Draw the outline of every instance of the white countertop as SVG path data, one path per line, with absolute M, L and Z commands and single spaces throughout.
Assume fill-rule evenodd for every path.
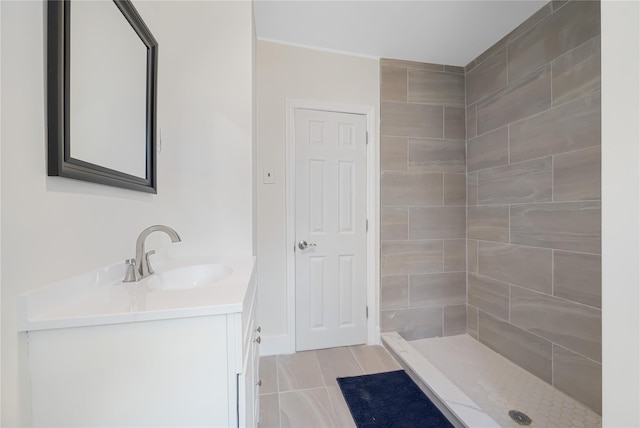
M 149 277 L 138 282 L 122 283 L 126 270 L 123 262 L 99 270 L 78 275 L 23 294 L 18 296 L 18 331 L 26 331 L 111 324 L 234 313 L 242 311 L 246 293 L 254 273 L 255 257 L 247 257 L 240 258 L 183 258 L 154 260 L 154 268 L 157 273 L 185 266 L 203 264 L 222 264 L 232 268 L 230 276 L 209 285 L 189 289 L 173 290 L 166 290 L 149 287 Z

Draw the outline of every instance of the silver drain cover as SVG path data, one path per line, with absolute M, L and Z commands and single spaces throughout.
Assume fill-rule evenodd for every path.
M 531 418 L 529 417 L 525 414 L 519 411 L 514 410 L 510 410 L 509 415 L 517 424 L 522 425 L 530 425 L 532 422 Z

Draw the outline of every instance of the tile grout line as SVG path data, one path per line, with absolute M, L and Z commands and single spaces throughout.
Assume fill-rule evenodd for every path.
M 517 243 L 511 243 L 500 241 L 492 241 L 487 239 L 469 238 L 474 239 L 480 242 L 485 242 L 495 244 L 511 245 L 514 246 L 542 250 L 553 250 L 563 252 L 594 256 L 601 256 L 601 253 L 591 253 L 582 251 L 568 250 L 549 247 L 542 247 L 530 245 L 526 245 Z M 426 240 L 420 240 L 423 241 L 428 241 Z
M 351 353 L 354 358 L 354 359 L 356 362 L 356 363 L 362 372 L 362 374 L 366 374 L 366 372 L 358 357 L 353 350 L 351 346 L 348 347 L 350 353 Z
M 552 155 L 551 158 L 551 201 L 556 203 L 555 198 L 555 194 L 554 190 L 555 186 L 555 155 Z
M 554 67 L 553 64 L 554 60 L 550 60 L 549 62 L 550 74 L 550 94 L 551 98 L 550 103 L 552 109 L 555 105 L 554 101 L 553 84 L 553 71 Z
M 555 286 L 555 249 L 552 249 L 551 260 L 551 295 L 555 297 Z

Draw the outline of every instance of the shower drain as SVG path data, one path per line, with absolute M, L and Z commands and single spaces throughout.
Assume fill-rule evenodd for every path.
M 509 415 L 517 424 L 522 425 L 530 425 L 532 422 L 531 418 L 529 417 L 525 414 L 519 411 L 514 410 L 510 410 Z

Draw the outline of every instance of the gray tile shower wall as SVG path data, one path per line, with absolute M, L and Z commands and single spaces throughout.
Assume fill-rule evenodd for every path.
M 463 68 L 386 59 L 381 64 L 381 331 L 397 331 L 407 339 L 466 333 L 588 406 L 601 413 L 601 183 L 600 6 L 598 1 L 552 1 Z
M 381 317 L 381 331 L 397 331 L 407 339 L 415 339 L 464 333 L 467 325 L 466 294 L 466 158 L 465 147 L 467 115 L 465 109 L 465 77 L 463 68 L 441 65 L 382 59 L 381 64 Z
M 548 3 L 519 27 L 466 66 L 467 182 L 467 332 L 480 341 L 594 410 L 601 413 L 601 293 L 600 54 L 600 6 L 598 1 L 573 1 Z

